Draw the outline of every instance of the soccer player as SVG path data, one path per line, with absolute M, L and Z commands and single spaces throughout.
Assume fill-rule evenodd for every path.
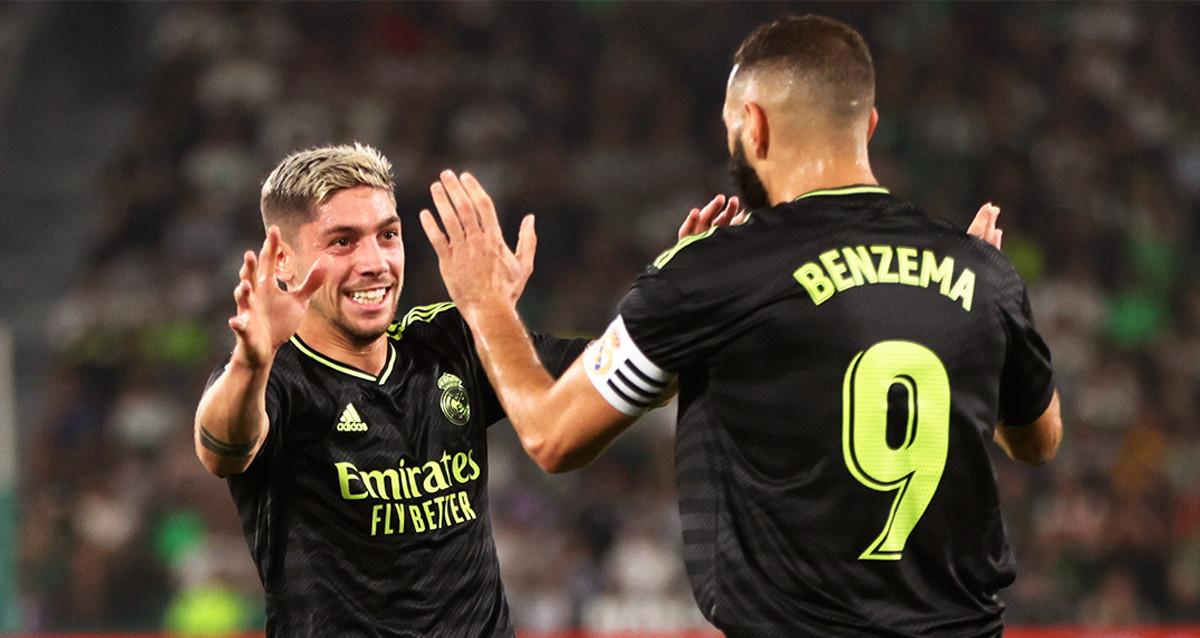
M 504 416 L 475 354 L 468 328 L 450 303 L 416 308 L 394 324 L 405 266 L 390 163 L 373 148 L 356 145 L 313 149 L 288 156 L 271 172 L 262 189 L 261 209 L 267 234 L 261 253 L 246 252 L 235 292 L 237 315 L 228 321 L 237 338 L 230 360 L 215 373 L 198 407 L 195 423 L 196 451 L 207 470 L 227 479 L 267 596 L 267 636 L 513 636 L 488 514 L 486 428 Z M 586 342 L 537 336 L 534 347 L 550 370 L 560 371 L 578 356 Z M 527 277 L 532 267 L 532 251 L 521 267 Z M 521 285 L 507 290 L 519 296 Z
M 988 449 L 994 439 L 1014 459 L 1040 465 L 1055 456 L 1062 428 L 1048 349 L 1034 328 L 1024 283 L 996 247 L 935 221 L 876 182 L 866 150 L 876 123 L 873 62 L 860 34 L 836 20 L 806 15 L 763 25 L 745 40 L 734 57 L 723 113 L 735 177 L 750 213 L 746 222 L 689 237 L 656 259 L 633 284 L 604 336 L 556 380 L 544 370 L 512 302 L 523 275 L 501 237 L 492 202 L 475 179 L 446 172 L 431 188 L 440 220 L 424 210 L 420 220 L 436 251 L 447 288 L 470 327 L 488 376 L 525 446 L 544 469 L 561 472 L 586 464 L 652 403 L 676 376 L 679 384 L 676 466 L 686 565 L 696 599 L 707 618 L 730 638 L 812 636 L 1000 636 L 1003 606 L 996 595 L 1015 578 Z M 986 222 L 972 231 L 999 244 L 999 232 Z M 529 246 L 533 225 L 526 219 L 519 244 Z

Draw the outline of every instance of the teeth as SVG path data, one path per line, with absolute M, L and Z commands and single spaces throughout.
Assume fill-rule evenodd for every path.
M 364 291 L 357 291 L 350 293 L 351 299 L 359 303 L 368 304 L 372 304 L 380 302 L 387 292 L 387 288 L 381 288 Z

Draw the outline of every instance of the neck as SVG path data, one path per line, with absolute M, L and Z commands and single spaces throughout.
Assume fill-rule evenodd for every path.
M 807 146 L 803 149 L 773 149 L 775 157 L 768 163 L 758 169 L 772 205 L 788 202 L 803 194 L 817 190 L 836 188 L 851 185 L 877 185 L 878 182 L 872 172 L 865 148 L 855 153 L 840 152 L 832 148 Z
M 310 312 L 304 316 L 296 334 L 308 345 L 322 354 L 337 361 L 374 375 L 381 374 L 387 361 L 388 351 L 386 333 L 369 341 L 359 341 L 328 321 L 315 316 Z

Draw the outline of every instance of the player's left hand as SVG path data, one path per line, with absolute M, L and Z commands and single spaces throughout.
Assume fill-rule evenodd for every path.
M 458 175 L 447 169 L 430 188 L 437 211 L 442 223 L 440 228 L 429 209 L 421 210 L 420 217 L 422 226 L 439 259 L 439 268 L 450 296 L 464 314 L 478 304 L 499 303 L 515 306 L 532 271 L 536 244 L 533 215 L 528 215 L 522 220 L 515 252 L 509 249 L 503 237 L 493 202 L 475 178 L 467 172 Z
M 745 218 L 746 212 L 739 210 L 740 201 L 735 195 L 727 198 L 723 194 L 719 194 L 703 208 L 693 208 L 686 217 L 678 232 L 678 239 L 682 240 L 686 237 L 702 233 L 715 226 L 734 225 L 740 224 Z
M 989 202 L 981 207 L 967 229 L 967 233 L 992 245 L 997 249 L 1001 249 L 1003 230 L 995 226 L 1000 212 L 1000 208 Z

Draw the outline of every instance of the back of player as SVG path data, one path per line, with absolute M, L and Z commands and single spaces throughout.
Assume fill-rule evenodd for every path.
M 676 461 L 688 573 L 702 611 L 729 636 L 983 636 L 1000 634 L 1002 605 L 995 595 L 1015 577 L 988 451 L 998 417 L 1013 425 L 1032 422 L 1050 402 L 1053 390 L 1047 349 L 1032 327 L 1023 282 L 999 250 L 933 220 L 880 187 L 866 186 L 811 193 L 792 202 L 755 212 L 745 225 L 725 228 L 666 253 L 636 283 L 619 310 L 630 337 L 655 365 L 682 375 Z

